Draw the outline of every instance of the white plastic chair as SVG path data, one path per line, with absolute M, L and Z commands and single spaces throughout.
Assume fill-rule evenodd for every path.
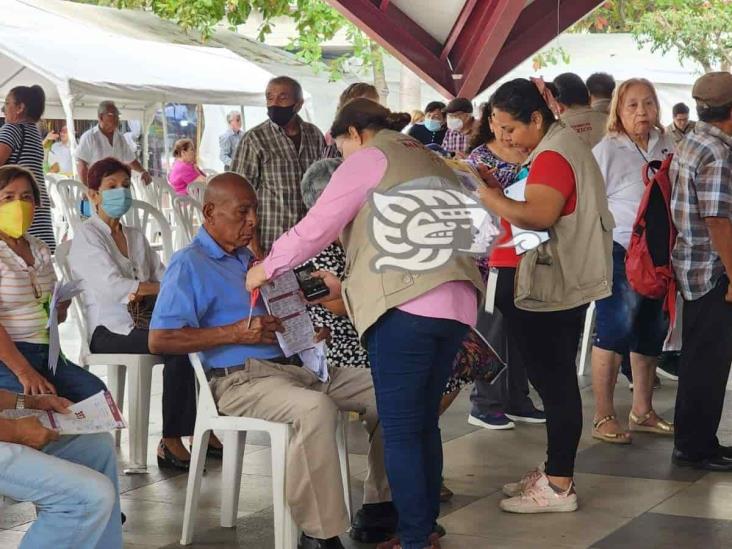
M 165 214 L 171 210 L 173 200 L 176 196 L 175 192 L 168 182 L 155 176 L 149 185 L 143 187 L 144 199 L 151 205 Z
M 595 315 L 595 302 L 591 302 L 588 307 L 586 314 L 583 334 L 581 342 L 581 348 L 578 369 L 578 375 L 580 376 L 584 375 L 585 370 L 588 357 L 591 353 L 592 341 L 592 336 L 594 327 Z
M 126 225 L 135 227 L 145 234 L 153 249 L 162 253 L 162 259 L 163 263 L 168 264 L 173 253 L 172 238 L 172 233 L 170 225 L 166 218 L 159 210 L 147 203 L 137 200 L 133 200 L 130 208 L 127 213 L 122 217 L 123 221 Z
M 198 228 L 202 225 L 203 219 L 203 212 L 200 203 L 192 198 L 181 196 L 176 196 L 173 200 L 173 213 L 175 220 L 175 248 L 180 249 L 191 242 Z
M 81 343 L 79 365 L 87 368 L 91 366 L 107 366 L 107 375 L 108 387 L 122 412 L 123 407 L 125 380 L 129 377 L 128 397 L 129 401 L 127 408 L 129 440 L 129 467 L 124 470 L 125 474 L 147 473 L 147 458 L 151 389 L 153 366 L 163 363 L 163 357 L 155 355 L 133 354 L 91 353 L 89 346 L 90 333 L 85 319 L 82 293 L 73 300 L 74 311 L 78 321 Z M 55 259 L 58 267 L 66 281 L 74 280 L 68 261 L 68 256 L 72 241 L 68 240 L 57 245 Z M 116 445 L 120 444 L 120 431 L 115 431 Z
M 86 188 L 82 183 L 69 179 L 59 181 L 54 187 L 59 200 L 62 213 L 65 220 L 72 235 L 75 228 L 82 222 L 80 210 L 80 204 L 82 199 L 86 197 Z
M 270 434 L 271 443 L 275 549 L 292 549 L 297 546 L 299 531 L 292 518 L 286 501 L 285 488 L 287 454 L 292 433 L 292 425 L 245 417 L 223 416 L 219 414 L 198 354 L 190 354 L 190 360 L 195 372 L 199 387 L 197 414 L 186 495 L 181 545 L 191 545 L 204 465 L 210 434 L 214 430 L 225 432 L 223 442 L 224 450 L 221 480 L 222 492 L 221 527 L 234 527 L 236 522 L 247 431 L 264 431 Z M 351 516 L 351 492 L 347 445 L 347 432 L 348 412 L 341 412 L 336 434 L 346 505 Z
M 193 182 L 188 185 L 186 190 L 189 196 L 200 203 L 202 206 L 203 202 L 203 199 L 206 188 L 206 183 L 200 182 Z

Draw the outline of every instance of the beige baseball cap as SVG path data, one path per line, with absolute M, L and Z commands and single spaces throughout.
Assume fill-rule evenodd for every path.
M 705 108 L 714 107 L 719 107 L 732 104 L 732 73 L 728 72 L 712 72 L 706 74 L 698 79 L 693 86 L 692 95 L 697 102 L 698 106 Z

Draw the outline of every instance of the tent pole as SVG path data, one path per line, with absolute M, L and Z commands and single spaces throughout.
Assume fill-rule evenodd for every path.
M 64 90 L 58 89 L 59 95 L 65 114 L 69 146 L 72 158 L 72 171 L 74 178 L 78 178 L 78 172 L 76 164 L 73 160 L 75 151 L 77 145 L 73 112 L 73 98 L 67 93 Z
M 161 170 L 165 170 L 167 174 L 168 167 L 166 163 L 168 158 L 167 143 L 168 145 L 168 137 L 167 118 L 165 110 L 166 105 L 163 101 L 161 104 L 160 102 L 161 107 L 162 119 L 163 141 L 162 153 L 161 164 Z
M 204 129 L 204 116 L 203 105 L 200 103 L 196 105 L 196 119 L 197 123 L 196 128 L 196 163 L 198 164 L 200 161 L 200 146 L 202 138 L 202 134 Z

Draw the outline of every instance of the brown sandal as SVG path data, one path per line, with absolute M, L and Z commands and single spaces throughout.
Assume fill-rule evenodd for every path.
M 612 415 L 608 415 L 593 421 L 592 437 L 601 441 L 613 444 L 619 444 L 626 445 L 631 443 L 631 438 L 627 432 L 619 432 L 603 433 L 598 430 L 609 421 L 615 420 L 616 416 Z
M 666 421 L 656 414 L 654 410 L 650 410 L 649 412 L 640 417 L 635 415 L 631 410 L 629 416 L 629 430 L 637 432 L 643 432 L 669 436 L 674 435 L 674 424 Z M 657 419 L 656 425 L 645 425 L 646 422 L 655 415 Z

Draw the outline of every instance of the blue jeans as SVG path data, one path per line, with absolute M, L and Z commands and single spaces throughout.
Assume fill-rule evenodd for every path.
M 106 389 L 105 385 L 98 377 L 61 356 L 59 358 L 55 374 L 51 373 L 48 368 L 48 345 L 16 342 L 16 346 L 19 351 L 33 367 L 38 372 L 54 385 L 59 396 L 65 397 L 73 402 L 78 402 Z M 4 363 L 0 362 L 0 389 L 5 389 L 12 392 L 23 393 L 23 387 L 16 376 Z
M 18 501 L 32 502 L 36 506 L 37 518 L 22 540 L 20 549 L 122 549 L 122 531 L 116 457 L 112 437 L 106 433 L 64 437 L 39 451 L 19 444 L 0 442 L 0 493 Z
M 413 315 L 393 308 L 385 314 L 367 331 L 366 339 L 378 410 L 383 429 L 385 452 L 385 466 L 392 492 L 393 500 L 399 514 L 399 533 L 403 549 L 422 549 L 428 545 L 427 541 L 439 513 L 439 498 L 442 470 L 442 445 L 439 426 L 439 405 L 454 359 L 469 327 L 454 320 L 438 319 Z
M 667 330 L 667 319 L 663 311 L 663 300 L 654 300 L 638 294 L 630 285 L 627 279 L 625 267 L 626 249 L 615 241 L 613 247 L 613 282 L 612 295 L 596 302 L 596 334 L 593 346 L 622 355 L 632 352 L 646 356 L 655 357 L 661 354 Z

